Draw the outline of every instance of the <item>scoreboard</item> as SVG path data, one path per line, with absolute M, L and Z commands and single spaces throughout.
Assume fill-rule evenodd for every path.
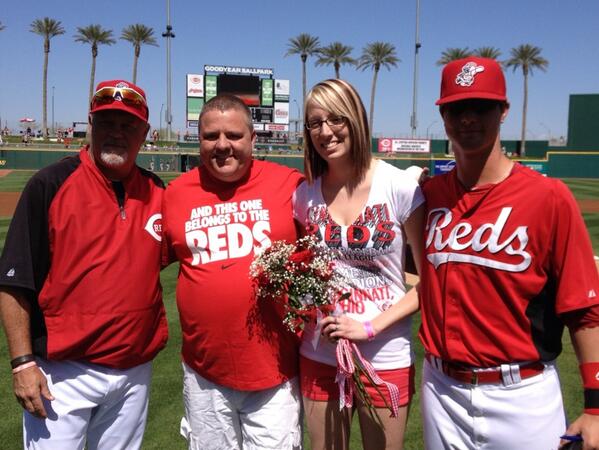
M 204 75 L 196 74 L 187 74 L 187 102 L 186 121 L 187 127 L 197 131 L 199 115 L 203 104 L 218 94 L 227 93 L 237 96 L 248 106 L 252 114 L 252 120 L 258 137 L 258 141 L 266 143 L 279 143 L 287 139 L 289 128 L 289 80 L 275 80 L 273 69 L 244 67 L 204 65 Z

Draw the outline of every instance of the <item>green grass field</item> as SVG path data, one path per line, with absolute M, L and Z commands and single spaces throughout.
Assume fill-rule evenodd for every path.
M 148 422 L 143 449 L 186 449 L 186 442 L 179 434 L 179 423 L 183 411 L 181 389 L 181 379 L 182 375 L 179 352 L 181 339 L 174 297 L 177 271 L 177 267 L 173 265 L 162 272 L 162 280 L 164 291 L 164 298 L 170 329 L 170 337 L 167 347 L 158 356 L 155 361 Z M 0 341 L 0 418 L 0 448 L 8 450 L 22 448 L 21 439 L 21 413 L 12 393 L 11 378 L 8 362 L 8 354 L 4 337 Z M 559 360 L 565 402 L 569 418 L 573 419 L 582 409 L 582 394 L 576 360 L 569 342 L 569 336 L 564 334 L 564 351 Z M 419 398 L 417 393 L 411 409 L 405 445 L 405 449 L 422 449 Z M 599 180 L 585 180 L 569 179 L 565 181 L 578 199 L 599 199 Z M 27 171 L 15 171 L 0 179 L 0 191 L 20 192 L 33 172 Z M 595 253 L 599 255 L 599 213 L 583 215 L 592 239 Z M 422 358 L 422 349 L 416 337 L 414 339 L 417 358 L 417 387 L 420 382 L 420 370 Z M 0 216 L 0 245 L 3 245 L 10 218 Z M 357 450 L 361 448 L 358 427 L 355 423 L 351 448 Z M 162 178 L 168 182 L 177 174 L 168 174 Z M 417 318 L 414 322 L 414 335 L 419 324 Z

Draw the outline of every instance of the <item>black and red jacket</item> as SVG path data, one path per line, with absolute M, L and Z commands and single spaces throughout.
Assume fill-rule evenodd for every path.
M 161 201 L 164 188 L 160 178 L 135 166 L 130 176 L 121 182 L 111 182 L 97 169 L 85 146 L 78 155 L 66 158 L 37 172 L 24 189 L 9 229 L 0 263 L 0 285 L 21 289 L 31 303 L 31 331 L 34 353 L 50 360 L 80 360 L 115 368 L 124 369 L 149 361 L 165 346 L 168 335 L 160 282 Z

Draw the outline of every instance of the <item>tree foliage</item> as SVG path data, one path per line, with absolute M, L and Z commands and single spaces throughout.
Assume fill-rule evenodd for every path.
M 320 49 L 316 63 L 317 66 L 330 65 L 334 65 L 335 75 L 336 78 L 340 78 L 340 66 L 346 64 L 355 65 L 357 61 L 351 55 L 353 47 L 344 45 L 340 42 L 336 41 Z
M 370 132 L 373 133 L 373 123 L 375 96 L 378 73 L 381 67 L 387 68 L 389 70 L 393 67 L 397 67 L 400 61 L 396 54 L 395 46 L 389 43 L 377 41 L 378 42 L 368 43 L 363 49 L 362 54 L 359 59 L 357 64 L 357 68 L 364 70 L 372 68 L 373 72 L 373 77 L 371 91 L 369 122 Z

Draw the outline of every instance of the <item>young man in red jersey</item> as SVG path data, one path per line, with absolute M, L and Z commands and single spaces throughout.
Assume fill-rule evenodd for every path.
M 507 158 L 500 148 L 499 129 L 509 110 L 503 72 L 496 60 L 472 57 L 449 63 L 443 70 L 440 98 L 437 102 L 456 160 L 456 168 L 450 173 L 432 178 L 424 187 L 428 213 L 421 283 L 422 326 L 420 336 L 426 351 L 423 375 L 422 404 L 425 444 L 428 449 L 466 448 L 511 449 L 545 449 L 558 447 L 562 434 L 568 439 L 584 439 L 583 449 L 599 449 L 599 281 L 589 237 L 574 198 L 561 181 L 545 177 Z M 582 415 L 568 427 L 566 423 L 555 360 L 560 353 L 564 324 L 568 326 L 580 364 L 585 390 L 585 408 Z

